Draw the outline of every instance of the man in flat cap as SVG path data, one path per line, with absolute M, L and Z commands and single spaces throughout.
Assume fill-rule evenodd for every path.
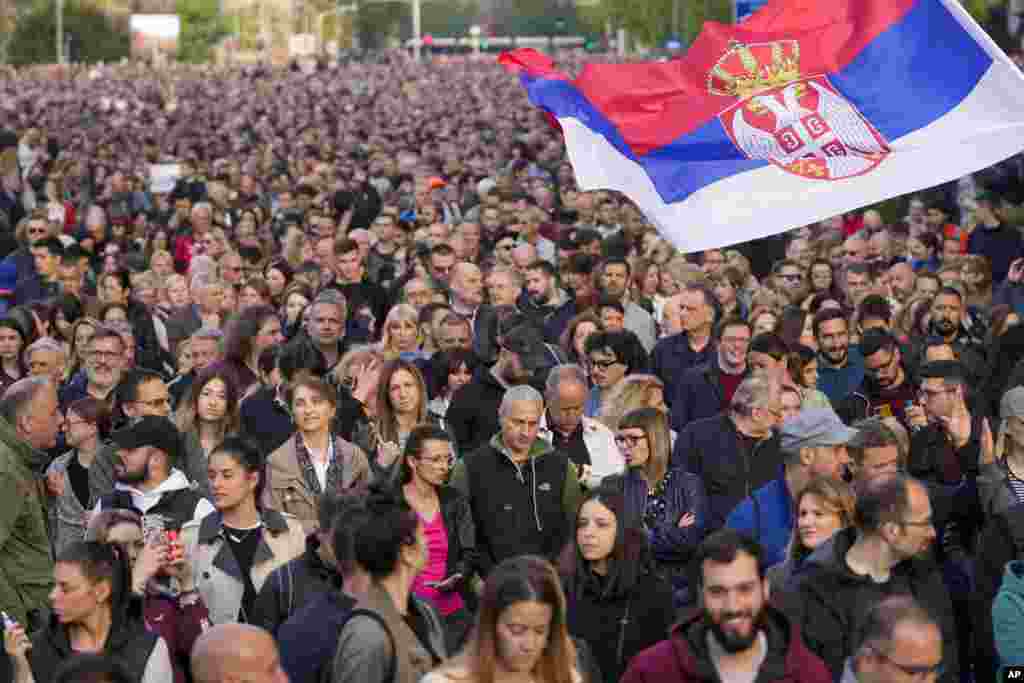
M 854 429 L 847 427 L 829 407 L 804 410 L 782 423 L 780 430 L 780 449 L 783 455 L 783 467 L 780 477 L 767 483 L 737 505 L 725 521 L 727 527 L 748 533 L 760 542 L 765 552 L 765 563 L 770 566 L 783 561 L 795 522 L 793 511 L 795 497 L 812 478 L 823 477 L 838 481 L 846 475 L 849 462 L 846 446 L 857 433 Z

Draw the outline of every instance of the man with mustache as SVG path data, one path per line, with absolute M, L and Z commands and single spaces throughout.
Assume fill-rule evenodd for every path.
M 896 337 L 886 329 L 867 329 L 863 334 L 860 347 L 864 362 L 865 378 L 860 387 L 836 404 L 835 410 L 847 424 L 873 416 L 896 417 L 909 431 L 920 428 L 928 424 L 923 409 L 917 402 L 918 388 L 905 361 L 903 351 Z
M 825 394 L 833 405 L 837 404 L 850 393 L 860 386 L 864 378 L 864 362 L 860 351 L 855 347 L 851 348 L 849 323 L 845 314 L 839 309 L 827 307 L 821 309 L 814 317 L 812 329 L 819 348 L 819 371 L 817 388 Z
M 976 335 L 976 326 L 969 326 L 968 317 L 963 296 L 959 290 L 953 287 L 943 287 L 934 298 L 930 312 L 931 316 L 930 329 L 932 334 L 943 339 L 954 350 L 959 360 L 975 373 L 980 373 L 985 364 L 986 354 L 984 343 Z
M 762 550 L 756 541 L 734 530 L 723 529 L 708 536 L 697 550 L 694 565 L 701 610 L 675 627 L 668 638 L 635 656 L 621 680 L 622 683 L 646 683 L 660 681 L 687 683 L 730 681 L 792 681 L 796 683 L 827 683 L 831 677 L 823 662 L 806 648 L 798 630 L 785 615 L 768 603 L 769 587 Z

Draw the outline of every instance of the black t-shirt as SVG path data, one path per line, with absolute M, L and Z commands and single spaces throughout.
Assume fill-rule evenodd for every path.
M 74 457 L 70 458 L 68 462 L 67 471 L 73 492 L 83 508 L 89 509 L 90 497 L 88 469 L 81 465 L 76 451 Z
M 223 528 L 226 541 L 234 556 L 239 566 L 244 583 L 244 589 L 241 608 L 239 615 L 239 621 L 244 623 L 248 622 L 247 615 L 251 614 L 257 596 L 257 592 L 251 578 L 251 573 L 255 554 L 262 538 L 262 526 L 251 529 L 240 530 L 231 528 L 225 525 Z

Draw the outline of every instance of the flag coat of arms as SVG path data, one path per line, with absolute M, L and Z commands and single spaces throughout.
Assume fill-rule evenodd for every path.
M 556 70 L 550 58 L 530 49 L 502 54 L 501 63 L 518 72 L 532 102 L 557 119 L 581 190 L 612 189 L 628 195 L 676 246 L 686 253 L 720 247 L 788 230 L 896 196 L 956 179 L 1024 151 L 1024 75 L 955 0 L 773 0 L 745 22 L 734 26 L 708 22 L 684 58 L 663 62 L 587 65 L 574 81 Z

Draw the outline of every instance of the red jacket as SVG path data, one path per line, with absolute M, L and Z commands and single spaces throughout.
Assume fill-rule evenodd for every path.
M 619 683 L 720 683 L 718 673 L 709 655 L 706 643 L 708 628 L 703 622 L 703 616 L 699 613 L 675 627 L 670 638 L 636 654 Z M 824 663 L 807 649 L 799 635 L 798 629 L 779 611 L 766 605 L 765 610 L 768 654 L 756 678 L 757 683 L 781 682 L 786 683 L 832 683 L 832 677 Z

